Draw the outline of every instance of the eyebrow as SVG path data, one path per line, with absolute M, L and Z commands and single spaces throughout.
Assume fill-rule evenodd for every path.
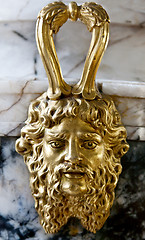
M 50 138 L 48 137 L 50 137 L 58 139 L 65 139 L 66 138 L 68 134 L 64 132 L 58 133 L 52 132 L 48 132 L 50 133 L 47 133 L 46 137 Z
M 94 139 L 95 139 L 99 141 L 100 143 L 102 139 L 102 138 L 99 134 L 95 133 L 93 133 L 87 132 L 89 133 L 80 134 L 80 138 L 84 138 L 89 139 L 87 138 L 91 139 L 89 138 Z
M 80 133 L 78 137 L 83 140 L 84 139 L 90 139 L 94 140 L 93 139 L 98 141 L 100 142 L 102 141 L 102 137 L 98 134 L 97 133 L 93 133 L 87 132 L 89 133 Z M 65 132 L 57 133 L 53 132 L 49 132 L 48 134 L 47 132 L 46 138 L 62 139 L 66 139 L 69 135 L 69 133 Z

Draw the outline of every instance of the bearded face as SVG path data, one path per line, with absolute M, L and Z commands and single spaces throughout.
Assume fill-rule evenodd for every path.
M 126 132 L 120 121 L 120 117 L 114 105 L 113 101 L 109 98 L 104 97 L 101 99 L 89 101 L 74 97 L 70 97 L 54 101 L 47 99 L 47 95 L 45 92 L 43 95 L 30 104 L 29 117 L 24 127 L 21 132 L 21 138 L 16 141 L 16 150 L 24 156 L 24 160 L 27 165 L 30 172 L 30 183 L 33 196 L 35 200 L 35 207 L 39 214 L 41 223 L 47 233 L 55 233 L 66 223 L 70 217 L 76 217 L 80 219 L 83 226 L 88 230 L 94 233 L 102 227 L 109 215 L 114 198 L 114 192 L 121 170 L 120 158 L 127 152 L 128 148 L 126 141 Z
M 98 130 L 97 131 L 89 125 L 78 118 L 66 118 L 62 120 L 61 124 L 55 126 L 50 129 L 46 129 L 45 132 L 42 145 L 43 159 L 43 163 L 40 170 L 37 174 L 37 183 L 38 187 L 36 189 L 36 185 L 31 185 L 33 194 L 36 202 L 36 208 L 41 217 L 41 224 L 47 232 L 55 233 L 66 223 L 70 217 L 75 217 L 79 218 L 86 229 L 94 233 L 101 228 L 109 215 L 110 209 L 113 203 L 114 195 L 114 191 L 121 169 L 121 165 L 117 162 L 114 167 L 111 157 L 108 154 L 105 148 L 105 143 Z M 39 191 L 39 197 L 36 190 Z M 31 182 L 34 182 L 32 177 Z

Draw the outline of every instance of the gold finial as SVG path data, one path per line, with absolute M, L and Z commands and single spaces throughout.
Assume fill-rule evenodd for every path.
M 78 17 L 78 8 L 80 7 L 78 7 L 76 2 L 73 2 L 69 3 L 68 7 L 68 11 L 69 17 L 72 21 L 77 21 Z

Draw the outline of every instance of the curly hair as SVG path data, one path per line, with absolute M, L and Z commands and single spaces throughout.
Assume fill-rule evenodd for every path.
M 85 122 L 91 125 L 95 129 L 99 129 L 101 135 L 104 139 L 107 149 L 113 151 L 116 158 L 121 158 L 128 150 L 128 145 L 126 141 L 126 130 L 122 124 L 120 116 L 111 98 L 105 95 L 100 99 L 91 100 L 87 100 L 72 96 L 73 97 L 68 97 L 58 100 L 49 100 L 46 92 L 30 104 L 28 115 L 29 116 L 26 122 L 26 125 L 22 128 L 21 133 L 21 138 L 17 140 L 16 147 L 17 152 L 24 156 L 34 153 L 33 148 L 34 143 L 39 145 L 44 135 L 45 128 L 51 128 L 55 125 L 59 124 L 63 118 L 68 117 L 78 117 Z

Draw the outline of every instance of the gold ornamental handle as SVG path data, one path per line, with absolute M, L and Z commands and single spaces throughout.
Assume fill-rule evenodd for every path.
M 109 17 L 106 11 L 99 5 L 93 2 L 85 3 L 81 6 L 77 6 L 76 2 L 72 2 L 67 6 L 61 2 L 55 2 L 49 4 L 40 11 L 37 22 L 36 29 L 36 37 L 38 49 L 44 65 L 49 82 L 48 95 L 49 99 L 58 99 L 62 94 L 67 96 L 71 94 L 75 95 L 82 94 L 82 97 L 89 100 L 94 99 L 97 97 L 101 98 L 101 95 L 95 84 L 95 79 L 96 73 L 108 43 L 109 37 Z M 55 47 L 53 39 L 53 34 L 56 34 L 61 26 L 68 20 L 68 18 L 75 22 L 78 18 L 85 24 L 86 24 L 89 31 L 92 32 L 92 38 L 89 50 L 86 59 L 82 76 L 80 80 L 76 85 L 72 86 L 68 85 L 64 80 L 62 74 Z

